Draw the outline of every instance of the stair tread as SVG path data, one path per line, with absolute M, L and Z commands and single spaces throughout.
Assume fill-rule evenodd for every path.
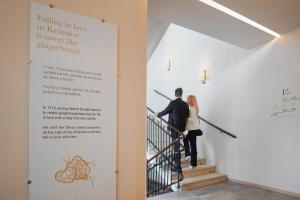
M 214 165 L 198 165 L 198 166 L 192 169 L 187 167 L 186 168 L 182 168 L 182 171 L 185 178 L 193 177 L 198 176 L 202 176 L 202 175 L 216 172 L 216 166 Z M 176 179 L 177 177 L 177 175 L 172 175 L 172 180 Z
M 184 172 L 188 172 L 186 173 L 200 170 L 212 169 L 216 167 L 215 165 L 200 165 L 196 166 L 196 167 L 192 169 L 188 167 L 184 168 L 182 168 L 183 173 Z
M 216 172 L 212 173 L 211 173 L 199 176 L 184 178 L 182 182 L 181 181 L 181 185 L 183 185 L 199 182 L 208 180 L 216 178 L 225 177 L 228 175 L 222 173 Z
M 205 162 L 206 160 L 206 158 L 201 158 L 197 159 L 197 162 Z M 181 159 L 181 163 L 183 164 L 184 163 L 190 163 L 190 161 L 189 160 Z

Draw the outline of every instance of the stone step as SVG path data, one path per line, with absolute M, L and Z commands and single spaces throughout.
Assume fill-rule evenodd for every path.
M 184 168 L 189 166 L 190 165 L 190 161 L 189 160 L 181 159 L 181 167 Z M 206 158 L 202 158 L 197 160 L 197 165 L 205 165 L 206 163 Z
M 180 183 L 181 191 L 186 191 L 191 190 L 205 186 L 214 184 L 221 183 L 227 181 L 227 175 L 226 175 L 222 173 L 217 172 L 213 173 L 207 174 L 200 176 L 186 178 L 186 176 L 183 181 Z
M 185 152 L 183 151 L 181 151 L 181 158 L 184 159 L 185 157 Z
M 187 167 L 188 168 L 182 168 L 182 173 L 183 171 L 184 178 L 194 177 L 196 176 L 200 176 L 206 174 L 212 173 L 216 171 L 216 166 L 212 165 L 200 165 L 192 169 Z M 177 174 L 173 174 L 175 175 L 172 175 L 172 180 L 176 180 L 177 178 Z
M 182 170 L 184 177 L 189 177 L 200 176 L 202 175 L 211 173 L 216 172 L 216 166 L 212 165 L 200 165 L 192 169 L 187 167 L 188 168 L 183 168 Z

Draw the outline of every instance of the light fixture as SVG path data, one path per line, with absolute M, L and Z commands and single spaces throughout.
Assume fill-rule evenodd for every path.
M 202 69 L 201 72 L 201 82 L 202 84 L 206 84 L 207 78 L 207 69 Z
M 277 38 L 280 37 L 280 34 L 277 33 L 250 19 L 228 8 L 212 0 L 197 0 L 208 5 L 229 15 L 238 19 L 255 27 L 271 35 L 272 35 Z
M 165 67 L 166 71 L 170 71 L 171 65 L 171 60 L 169 59 Z

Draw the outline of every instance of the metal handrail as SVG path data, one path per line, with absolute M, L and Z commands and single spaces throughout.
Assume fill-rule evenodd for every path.
M 198 115 L 198 118 L 206 123 L 211 126 L 219 130 L 223 133 L 233 138 L 237 138 L 237 136 L 225 130 L 210 122 L 202 117 Z M 153 91 L 155 92 L 161 96 L 171 101 L 172 99 L 169 97 L 156 90 Z
M 158 157 L 160 155 L 167 150 L 177 142 L 182 139 L 183 139 L 183 136 L 181 136 L 179 137 L 164 148 L 149 159 L 148 158 L 147 163 L 149 163 L 154 159 Z

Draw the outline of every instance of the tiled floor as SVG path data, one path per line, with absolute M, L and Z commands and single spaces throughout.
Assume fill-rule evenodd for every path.
M 150 198 L 147 200 L 197 200 L 195 199 L 204 200 L 300 200 L 300 197 L 294 197 L 266 190 L 260 189 L 253 187 L 235 183 L 231 182 L 225 182 L 225 183 L 209 186 L 198 189 L 192 191 L 182 192 L 174 192 Z

